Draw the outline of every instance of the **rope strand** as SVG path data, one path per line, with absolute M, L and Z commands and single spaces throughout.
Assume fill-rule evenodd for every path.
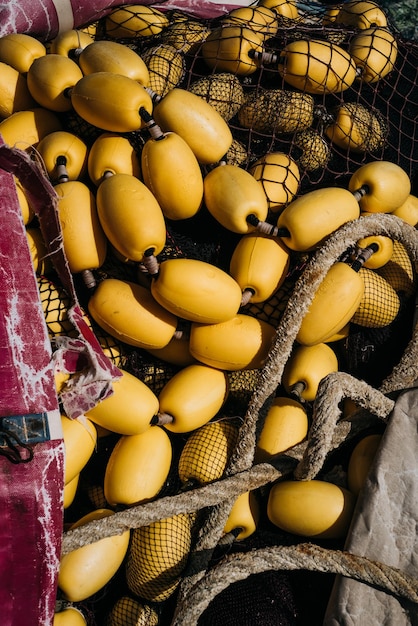
M 284 546 L 258 549 L 247 553 L 238 553 L 226 556 L 220 563 L 212 568 L 201 581 L 190 590 L 187 598 L 180 598 L 171 626 L 194 626 L 212 599 L 231 584 L 244 579 L 251 575 L 271 570 L 305 570 L 343 575 L 409 600 L 418 604 L 418 580 L 407 575 L 394 567 L 343 551 L 327 549 L 310 543 L 302 543 L 295 546 Z

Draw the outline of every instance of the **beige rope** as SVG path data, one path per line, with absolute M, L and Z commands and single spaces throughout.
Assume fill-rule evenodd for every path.
M 414 387 L 417 385 L 418 377 L 418 373 L 417 369 L 418 365 L 418 325 L 416 325 L 414 329 L 413 334 L 410 341 L 405 349 L 400 361 L 397 365 L 383 382 L 379 389 L 385 394 L 395 391 L 400 391 L 410 387 Z
M 122 533 L 126 530 L 148 525 L 156 521 L 181 513 L 191 513 L 206 507 L 211 507 L 230 498 L 235 498 L 246 491 L 256 489 L 293 472 L 298 460 L 289 456 L 281 456 L 276 463 L 276 467 L 271 464 L 265 463 L 254 466 L 249 470 L 210 484 L 172 496 L 163 497 L 151 502 L 133 507 L 117 513 L 112 516 L 90 522 L 80 527 L 68 531 L 63 535 L 62 550 L 63 555 L 71 551 L 95 542 L 101 539 Z
M 194 626 L 212 599 L 231 584 L 244 579 L 251 575 L 270 570 L 303 570 L 340 574 L 381 589 L 418 604 L 418 580 L 413 578 L 393 567 L 342 551 L 332 550 L 308 543 L 303 543 L 295 546 L 285 546 L 259 549 L 246 553 L 238 553 L 225 557 L 218 565 L 213 567 L 200 582 L 190 589 L 187 598 L 180 598 L 171 626 Z
M 363 381 L 359 380 L 344 372 L 334 372 L 323 379 L 320 383 L 314 405 L 312 424 L 309 435 L 309 440 L 302 460 L 294 472 L 294 477 L 299 480 L 309 480 L 315 478 L 322 468 L 327 455 L 337 444 L 333 440 L 338 420 L 341 416 L 340 401 L 344 398 L 350 398 L 382 419 L 386 421 L 394 406 L 395 402 Z M 356 430 L 352 429 L 351 435 L 355 434 Z M 344 436 L 339 443 L 348 438 Z

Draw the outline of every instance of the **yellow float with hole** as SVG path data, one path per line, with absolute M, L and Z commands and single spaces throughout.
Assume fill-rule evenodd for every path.
M 227 123 L 214 107 L 197 95 L 180 88 L 173 88 L 164 97 L 155 103 L 153 113 L 155 120 L 164 131 L 170 131 L 176 133 L 182 137 L 193 151 L 199 163 L 204 164 L 217 163 L 226 153 L 232 144 L 232 136 L 231 131 Z
M 0 118 L 6 118 L 18 111 L 30 109 L 38 105 L 33 98 L 29 90 L 26 77 L 11 66 L 3 62 L 0 62 Z
M 221 370 L 201 364 L 192 364 L 182 369 L 171 377 L 161 390 L 158 396 L 160 414 L 166 414 L 170 419 L 164 423 L 164 427 L 171 432 L 180 433 L 190 432 L 199 428 L 215 417 L 222 407 L 228 396 L 228 380 L 226 374 Z
M 266 219 L 268 212 L 268 203 L 262 185 L 248 172 L 237 165 L 218 165 L 204 177 L 204 204 L 213 217 L 225 228 L 235 233 L 242 234 L 253 231 L 254 227 L 247 219 L 252 216 L 261 221 Z
M 122 376 L 112 382 L 113 394 L 98 403 L 94 408 L 89 410 L 86 415 L 92 422 L 115 433 L 126 435 L 140 434 L 150 427 L 153 417 L 157 414 L 159 406 L 158 399 L 152 390 L 141 380 L 129 372 L 121 369 Z
M 244 234 L 234 249 L 230 261 L 229 273 L 239 285 L 243 293 L 250 293 L 249 302 L 263 302 L 273 295 L 285 280 L 290 264 L 290 255 L 288 250 L 277 237 L 255 233 Z
M 277 68 L 280 75 L 286 83 L 304 92 L 323 95 L 343 92 L 351 87 L 357 75 L 355 62 L 349 53 L 341 47 L 329 41 L 312 39 L 300 39 L 289 43 L 280 51 Z
M 344 224 L 359 217 L 360 209 L 358 202 L 347 189 L 335 187 L 326 187 L 307 192 L 291 202 L 280 214 L 277 220 L 278 234 L 287 247 L 295 251 L 310 251 L 320 246 L 326 238 Z
M 83 78 L 83 74 L 77 63 L 68 57 L 61 55 L 51 53 L 34 60 L 27 73 L 27 83 L 29 91 L 36 102 L 41 106 L 49 110 L 59 113 L 68 112 L 72 110 L 72 104 L 69 92 L 78 81 Z
M 64 475 L 64 481 L 65 485 L 69 484 L 81 471 L 85 466 L 93 454 L 96 445 L 97 437 L 97 433 L 93 423 L 87 418 L 83 416 L 76 419 L 71 419 L 62 414 L 61 421 L 65 452 Z
M 241 303 L 241 288 L 232 276 L 214 264 L 195 259 L 183 258 L 174 258 L 163 261 L 160 265 L 158 276 L 151 281 L 151 292 L 156 301 L 163 307 L 178 317 L 194 322 L 211 324 L 218 323 L 231 319 L 237 314 Z
M 254 52 L 262 53 L 264 40 L 263 36 L 248 27 L 240 25 L 228 25 L 214 28 L 206 38 L 201 47 L 201 52 L 204 60 L 208 67 L 217 72 L 222 72 L 226 71 L 241 76 L 247 76 L 255 73 L 259 67 L 259 63 L 254 56 Z
M 239 495 L 235 501 L 232 507 L 224 527 L 224 534 L 234 533 L 238 541 L 245 539 L 252 535 L 256 531 L 260 515 L 260 511 L 258 502 L 254 493 L 250 491 Z
M 49 51 L 54 54 L 58 54 L 72 58 L 74 58 L 75 54 L 81 52 L 86 47 L 95 42 L 92 36 L 84 31 L 79 29 L 69 29 L 60 33 L 51 41 Z
M 120 254 L 126 259 L 137 262 L 142 262 L 146 254 L 158 255 L 163 249 L 166 239 L 166 226 L 163 214 L 155 197 L 145 184 L 133 175 L 122 173 L 118 173 L 103 180 L 97 189 L 96 200 L 99 219 L 102 227 L 109 241 Z
M 101 267 L 106 257 L 107 247 L 107 240 L 101 225 L 97 212 L 95 196 L 86 184 L 79 181 L 70 181 L 58 184 L 54 187 L 58 197 L 58 214 L 62 231 L 64 250 L 72 273 L 79 273 Z
M 87 170 L 87 163 L 89 150 L 86 143 L 76 135 L 67 131 L 55 131 L 47 135 L 38 143 L 37 150 L 42 158 L 44 164 L 48 175 L 53 182 L 61 182 L 60 178 L 63 174 L 66 180 L 76 180 L 82 178 Z M 61 173 L 60 165 L 65 168 L 65 172 Z
M 295 346 L 284 368 L 282 382 L 287 393 L 295 393 L 300 400 L 313 401 L 316 397 L 321 380 L 330 373 L 338 371 L 338 359 L 333 349 L 325 343 L 320 343 L 310 346 L 303 345 Z
M 101 40 L 97 40 L 90 45 L 84 48 L 78 56 L 77 61 L 84 75 L 86 75 L 96 72 L 111 72 L 129 77 L 146 87 L 149 81 L 149 74 L 147 66 L 139 54 L 124 44 L 113 41 Z
M 14 113 L 0 122 L 0 133 L 5 143 L 10 146 L 25 150 L 32 147 L 36 147 L 43 138 L 49 133 L 63 129 L 62 124 L 56 113 L 40 106 L 32 109 L 19 111 Z
M 106 131 L 123 133 L 136 131 L 144 126 L 139 109 L 144 108 L 150 115 L 153 109 L 151 98 L 144 86 L 129 77 L 109 72 L 96 72 L 82 77 L 71 90 L 70 97 L 72 106 L 78 115 L 90 124 Z
M 203 199 L 203 179 L 201 169 L 195 155 L 187 142 L 179 134 L 172 132 L 165 132 L 155 139 L 151 137 L 146 142 L 141 151 L 141 166 L 142 178 L 145 184 L 151 191 L 157 200 L 165 217 L 172 220 L 180 220 L 192 218 L 200 210 Z
M 365 287 L 361 274 L 343 262 L 336 262 L 330 268 L 319 286 L 307 311 L 302 320 L 296 339 L 302 345 L 312 345 L 325 342 L 339 331 L 350 321 L 357 309 L 364 295 Z
M 0 38 L 0 61 L 12 67 L 22 74 L 26 74 L 34 61 L 36 59 L 47 54 L 46 46 L 35 37 L 31 35 L 22 33 L 10 33 Z

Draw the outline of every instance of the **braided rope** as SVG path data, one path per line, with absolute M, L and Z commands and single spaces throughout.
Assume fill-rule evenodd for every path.
M 337 423 L 341 415 L 339 404 L 342 399 L 349 397 L 381 419 L 386 420 L 393 409 L 395 402 L 363 381 L 358 380 L 351 375 L 341 372 L 335 372 L 324 378 L 320 383 L 314 405 L 312 426 L 309 435 L 309 441 L 302 460 L 294 471 L 294 477 L 299 480 L 309 480 L 317 476 L 323 465 L 328 452 L 336 446 L 337 442 L 333 439 Z M 356 434 L 354 428 L 350 435 Z M 347 439 L 343 437 L 340 442 Z
M 250 575 L 270 570 L 295 570 L 302 569 L 311 571 L 331 573 L 343 575 L 392 593 L 418 604 L 418 581 L 395 568 L 348 552 L 327 549 L 310 543 L 303 543 L 295 546 L 285 546 L 259 549 L 246 553 L 237 553 L 226 557 L 206 574 L 205 578 L 190 589 L 187 598 L 180 598 L 171 626 L 192 626 L 197 624 L 198 618 L 209 604 L 211 600 L 232 583 L 245 579 Z
M 277 461 L 276 466 L 266 463 L 256 465 L 246 471 L 210 484 L 172 496 L 163 497 L 151 502 L 132 507 L 108 517 L 99 519 L 68 531 L 63 535 L 62 550 L 63 555 L 84 546 L 114 535 L 121 534 L 127 530 L 141 527 L 171 516 L 183 513 L 191 513 L 206 507 L 210 507 L 246 492 L 261 487 L 293 472 L 298 460 L 289 456 L 281 456 Z

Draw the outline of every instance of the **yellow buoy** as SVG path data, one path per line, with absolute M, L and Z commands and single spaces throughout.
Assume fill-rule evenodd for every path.
M 258 369 L 264 364 L 275 336 L 275 328 L 266 322 L 245 314 L 238 314 L 229 320 L 215 324 L 206 324 L 192 323 L 190 333 L 190 352 L 197 360 L 207 365 L 224 370 L 233 371 L 243 369 Z
M 238 541 L 242 540 L 250 536 L 256 531 L 260 515 L 260 511 L 258 502 L 254 493 L 250 491 L 239 495 L 232 507 L 224 527 L 224 534 L 232 533 L 231 532 L 235 534 Z
M 364 283 L 364 294 L 356 310 L 351 319 L 353 323 L 370 328 L 381 328 L 386 326 L 394 321 L 398 314 L 400 309 L 400 300 L 398 295 L 390 284 L 384 277 L 373 270 L 362 267 L 358 272 Z
M 299 90 L 313 94 L 322 94 L 339 93 L 351 87 L 357 75 L 354 61 L 348 52 L 336 44 L 328 41 L 316 39 L 299 39 L 288 44 L 281 50 L 278 60 L 278 70 L 285 82 Z
M 357 67 L 361 70 L 360 75 L 360 79 L 367 83 L 375 83 L 388 74 L 393 70 L 398 54 L 398 48 L 396 40 L 394 36 L 388 29 L 381 27 L 373 27 L 368 29 L 363 30 L 352 38 L 349 45 L 349 51 Z
M 19 72 L 23 74 L 27 73 L 34 60 L 42 56 L 45 56 L 47 52 L 44 44 L 35 37 L 31 35 L 22 33 L 10 33 L 0 38 L 0 61 L 12 67 Z
M 361 166 L 352 174 L 348 184 L 348 188 L 358 200 L 362 211 L 373 213 L 390 213 L 402 205 L 407 199 L 411 191 L 411 182 L 407 173 L 398 165 L 390 161 L 379 160 L 373 161 Z
M 363 280 L 359 273 L 343 262 L 335 262 L 328 271 L 314 296 L 309 308 L 302 320 L 296 339 L 302 345 L 312 345 L 325 342 L 345 326 L 349 322 L 356 311 L 363 297 L 365 288 Z
M 87 46 L 93 43 L 94 41 L 93 37 L 85 31 L 78 29 L 70 29 L 62 32 L 57 35 L 56 38 L 51 41 L 49 49 L 50 53 L 63 55 L 74 59 L 78 53 L 82 51 Z
M 267 507 L 267 515 L 271 522 L 286 532 L 305 537 L 326 538 L 343 538 L 346 534 L 350 525 L 356 499 L 350 491 L 331 483 L 318 480 L 310 480 L 308 481 L 286 481 L 278 482 L 271 487 Z
M 147 66 L 140 56 L 133 50 L 127 46 L 119 42 L 103 40 L 98 40 L 83 49 L 77 58 L 78 63 L 84 75 L 90 74 L 94 72 L 111 72 L 129 77 L 146 87 L 149 81 L 149 74 Z
M 181 581 L 181 575 L 186 565 L 192 543 L 192 527 L 194 518 L 194 514 L 179 514 L 155 522 L 147 526 L 143 526 L 134 530 L 132 534 L 132 540 L 126 564 L 126 578 L 128 586 L 132 593 L 150 602 L 160 603 L 171 597 Z
M 87 166 L 90 179 L 98 187 L 105 177 L 116 174 L 126 174 L 131 175 L 137 178 L 141 178 L 141 171 L 139 158 L 129 139 L 118 133 L 104 132 L 97 137 L 89 149 Z
M 177 133 L 161 131 L 158 137 L 148 139 L 142 149 L 141 154 L 141 170 L 144 183 L 151 191 L 157 200 L 165 217 L 174 220 L 180 220 L 192 218 L 200 210 L 203 199 L 203 179 L 201 170 L 195 155 L 186 141 Z
M 378 434 L 372 434 L 364 437 L 356 444 L 350 455 L 347 471 L 347 478 L 349 490 L 357 497 L 360 491 L 364 484 L 382 440 L 382 435 Z
M 89 312 L 98 325 L 115 338 L 129 345 L 146 349 L 156 349 L 165 347 L 173 337 L 176 330 L 178 322 L 177 318 L 158 303 L 147 289 L 138 284 L 132 282 L 114 278 L 109 278 L 99 282 L 88 303 Z
M 296 399 L 284 396 L 275 398 L 269 408 L 260 433 L 257 443 L 255 455 L 255 460 L 257 463 L 264 462 L 302 442 L 306 438 L 308 431 L 308 418 L 306 410 L 302 404 Z
M 54 112 L 42 107 L 39 107 L 28 110 L 18 111 L 0 122 L 0 133 L 5 143 L 12 147 L 18 148 L 22 150 L 37 146 L 41 139 L 43 139 L 47 134 L 55 131 L 62 130 L 62 124 L 58 117 Z
M 120 254 L 127 259 L 137 262 L 143 262 L 146 256 L 156 256 L 162 251 L 166 240 L 166 226 L 163 214 L 155 197 L 145 184 L 134 176 L 129 174 L 119 173 L 104 179 L 98 187 L 96 198 L 98 216 L 103 229 L 109 241 Z
M 282 382 L 287 393 L 293 393 L 298 399 L 302 399 L 308 401 L 313 401 L 317 395 L 318 387 L 322 379 L 330 373 L 338 371 L 338 359 L 333 349 L 325 343 L 319 343 L 311 346 L 300 345 L 295 347 L 284 368 Z
M 161 490 L 168 476 L 172 459 L 172 446 L 170 438 L 164 429 L 157 425 L 153 425 L 143 432 L 135 435 L 125 435 L 120 438 L 113 449 L 107 464 L 104 479 L 104 493 L 107 501 L 111 505 L 130 505 L 151 500 L 156 497 Z
M 168 26 L 169 22 L 168 17 L 162 12 L 151 6 L 137 4 L 133 4 L 128 6 L 119 7 L 112 10 L 107 17 L 105 23 L 106 34 L 113 38 L 145 38 L 154 36 L 159 34 Z
M 252 224 L 252 220 L 259 221 L 264 221 L 268 213 L 268 203 L 261 183 L 245 170 L 235 165 L 224 164 L 213 168 L 204 178 L 204 204 L 213 217 L 223 226 L 230 231 L 241 234 L 253 231 L 255 227 Z
M 83 416 L 76 419 L 70 419 L 62 414 L 61 421 L 65 451 L 64 482 L 66 484 L 70 483 L 80 472 L 88 462 L 94 451 L 97 439 L 97 433 L 93 423 L 88 419 Z
M 87 145 L 83 140 L 73 133 L 66 131 L 55 131 L 47 135 L 38 143 L 37 150 L 42 158 L 47 173 L 51 180 L 58 183 L 70 180 L 76 180 L 83 177 L 87 169 L 88 149 Z
M 3 62 L 0 62 L 0 118 L 6 118 L 16 112 L 32 108 L 38 106 L 33 98 L 29 90 L 26 77 L 11 66 Z
M 229 126 L 217 110 L 199 96 L 184 89 L 174 87 L 166 95 L 155 103 L 153 113 L 155 120 L 161 127 L 165 131 L 175 132 L 183 138 L 192 150 L 200 164 L 206 164 L 217 163 L 226 153 L 232 144 L 232 135 Z
M 263 188 L 267 198 L 269 210 L 275 213 L 280 212 L 294 197 L 298 191 L 300 180 L 300 174 L 298 165 L 292 158 L 285 154 L 280 152 L 270 152 L 261 157 L 249 168 L 249 172 L 258 180 L 262 183 Z
M 327 237 L 345 223 L 358 218 L 360 214 L 360 209 L 357 201 L 348 190 L 336 187 L 326 187 L 307 192 L 291 202 L 280 214 L 277 221 L 278 234 L 287 247 L 296 251 L 307 251 L 312 250 L 321 245 L 326 237 Z
M 241 302 L 241 290 L 237 282 L 226 272 L 211 263 L 195 259 L 181 258 L 173 258 L 162 262 L 157 277 L 151 282 L 151 292 L 156 301 L 174 315 L 190 321 L 210 324 L 222 322 L 233 318 L 238 312 Z
M 62 230 L 64 250 L 69 264 L 70 270 L 74 273 L 80 273 L 101 267 L 105 259 L 107 250 L 107 240 L 101 226 L 97 212 L 95 197 L 87 185 L 79 181 L 69 181 L 55 185 L 55 190 L 58 196 L 58 214 Z
M 75 607 L 70 606 L 63 608 L 63 610 L 56 613 L 54 615 L 52 626 L 87 626 L 87 622 L 83 615 L 81 611 Z
M 238 428 L 229 420 L 220 420 L 207 423 L 191 434 L 183 447 L 178 463 L 179 478 L 183 484 L 196 483 L 202 485 L 220 479 L 224 473 L 238 438 Z
M 87 412 L 86 416 L 94 423 L 113 432 L 125 435 L 134 435 L 145 431 L 151 426 L 152 418 L 157 414 L 159 406 L 158 399 L 151 389 L 141 380 L 129 372 L 121 369 L 122 377 L 112 382 L 113 394 L 101 401 L 92 409 Z
M 153 109 L 151 98 L 144 86 L 129 77 L 109 72 L 96 72 L 82 77 L 70 91 L 71 103 L 76 112 L 87 122 L 106 131 L 126 133 L 138 130 L 144 126 L 139 109 L 144 108 L 150 115 Z
M 159 415 L 163 422 L 166 429 L 176 433 L 193 431 L 210 421 L 221 409 L 228 396 L 228 380 L 226 374 L 221 370 L 201 364 L 192 364 L 182 369 L 171 377 L 161 390 L 158 397 L 159 405 Z
M 65 598 L 73 602 L 85 600 L 104 587 L 115 574 L 123 562 L 129 545 L 130 531 L 126 530 L 125 532 L 91 543 L 66 554 L 61 558 L 58 576 L 58 586 Z M 114 511 L 107 509 L 98 509 L 84 516 L 71 526 L 71 528 L 80 527 L 90 522 L 114 515 Z
M 244 295 L 248 297 L 248 302 L 262 302 L 271 297 L 284 281 L 290 264 L 290 256 L 288 250 L 277 237 L 254 232 L 243 235 L 235 247 L 230 260 L 230 273 L 239 285 Z
M 61 113 L 72 110 L 72 104 L 69 92 L 73 87 L 83 76 L 83 75 L 78 65 L 68 57 L 56 54 L 48 54 L 35 59 L 29 69 L 27 75 L 27 82 L 30 93 L 39 105 L 44 107 L 49 110 Z
M 259 63 L 254 56 L 254 52 L 262 53 L 264 37 L 247 26 L 239 25 L 227 25 L 214 28 L 206 38 L 201 47 L 201 52 L 204 60 L 208 67 L 217 72 L 227 71 L 237 75 L 244 76 L 253 74 L 259 68 Z

